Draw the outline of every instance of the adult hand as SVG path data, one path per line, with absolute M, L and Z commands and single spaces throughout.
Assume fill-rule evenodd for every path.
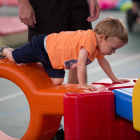
M 95 20 L 99 17 L 100 11 L 100 7 L 97 0 L 88 0 L 89 6 L 90 8 L 90 12 L 91 14 L 87 19 L 88 22 L 91 22 Z
M 30 27 L 35 28 L 34 24 L 36 24 L 35 12 L 34 11 L 28 0 L 18 0 L 19 10 L 19 17 L 21 21 L 21 22 Z

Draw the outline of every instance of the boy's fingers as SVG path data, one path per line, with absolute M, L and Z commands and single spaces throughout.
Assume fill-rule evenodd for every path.
M 126 79 L 120 79 L 117 81 L 112 83 L 120 83 L 121 84 L 126 82 L 130 82 L 130 80 Z
M 126 79 L 122 79 L 123 83 L 126 82 L 130 82 L 130 80 Z
M 118 83 L 122 83 L 120 84 L 124 83 L 122 80 Z
M 97 88 L 91 84 L 91 85 L 78 86 L 80 87 L 78 88 L 82 88 L 83 89 L 95 91 L 99 89 Z
M 91 85 L 90 88 L 91 90 L 96 91 L 98 89 L 96 87 Z

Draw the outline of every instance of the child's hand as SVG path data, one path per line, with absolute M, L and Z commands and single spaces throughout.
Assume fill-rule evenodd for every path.
M 83 89 L 95 91 L 99 89 L 97 88 L 91 84 L 92 85 L 83 84 L 85 85 L 78 85 L 80 86 L 78 87 Z
M 117 79 L 113 80 L 113 83 L 121 83 L 119 84 L 125 83 L 131 81 L 127 79 L 119 79 L 115 78 Z

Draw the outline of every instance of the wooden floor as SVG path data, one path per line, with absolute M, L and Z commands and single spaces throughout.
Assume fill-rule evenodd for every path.
M 0 130 L 1 130 L 8 135 L 12 137 L 19 138 L 21 138 L 24 134 L 25 133 L 28 126 L 30 117 L 30 113 L 27 100 L 22 91 L 14 84 L 6 79 L 0 78 Z M 106 57 L 110 63 L 113 70 L 116 76 L 120 78 L 140 78 L 140 34 L 139 29 L 134 29 L 136 33 L 129 33 L 129 43 L 124 47 L 116 51 L 114 55 Z M 87 69 L 88 71 L 88 83 L 90 84 L 93 82 L 100 80 L 104 78 L 107 78 L 106 74 L 102 71 L 97 62 L 98 61 L 96 61 L 89 65 Z M 124 22 L 126 26 L 126 17 L 125 13 L 123 13 L 116 11 L 102 11 L 100 15 L 99 19 L 92 23 L 94 29 L 96 23 L 108 16 L 117 17 L 121 18 Z M 7 10 L 7 14 L 11 15 L 17 15 L 19 9 L 13 8 Z M 68 72 L 66 72 L 65 84 L 66 83 L 67 83 Z M 0 17 L 6 14 L 0 13 Z M 63 119 L 62 122 L 63 124 Z

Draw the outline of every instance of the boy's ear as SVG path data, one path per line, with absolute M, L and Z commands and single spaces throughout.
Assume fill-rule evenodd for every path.
M 99 42 L 103 42 L 101 41 L 105 39 L 105 36 L 102 34 L 100 35 L 99 36 Z

